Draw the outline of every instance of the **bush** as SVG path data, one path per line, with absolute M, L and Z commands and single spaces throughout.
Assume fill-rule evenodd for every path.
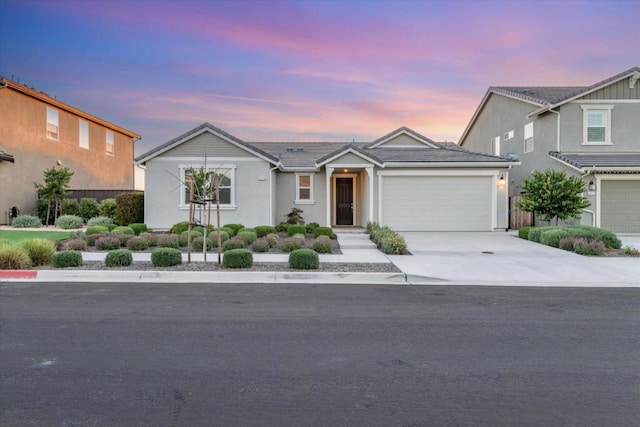
M 370 239 L 376 244 L 378 248 L 381 248 L 381 242 L 386 238 L 395 234 L 396 233 L 387 226 L 383 227 L 376 227 L 372 228 L 370 235 Z
M 99 215 L 109 218 L 113 220 L 116 214 L 116 200 L 113 198 L 103 199 L 99 204 Z
M 305 240 L 306 240 L 306 236 L 305 234 L 297 233 L 290 237 L 298 239 L 304 244 Z
M 214 231 L 207 237 L 213 242 L 214 247 L 217 247 L 217 233 L 218 232 Z M 228 232 L 224 231 L 221 228 L 220 233 L 221 244 L 222 243 L 229 239 L 229 235 Z
M 108 252 L 105 259 L 105 265 L 108 267 L 113 267 L 130 266 L 133 262 L 133 257 L 131 251 L 127 249 L 116 249 Z
M 137 237 L 139 235 L 142 233 L 147 231 L 148 229 L 145 223 L 133 223 L 128 225 L 128 227 L 132 229 Z
M 281 248 L 284 252 L 291 252 L 295 250 L 301 249 L 303 245 L 303 241 L 297 238 L 293 237 L 289 237 L 282 240 L 281 245 L 280 244 Z
M 285 215 L 287 217 L 287 221 L 285 221 L 289 224 L 304 224 L 304 219 L 302 215 L 304 211 L 301 209 L 294 207 L 293 207 L 289 213 Z
M 171 227 L 168 232 L 174 234 L 181 234 L 186 231 L 188 231 L 189 226 L 189 222 L 187 221 L 182 221 L 171 226 Z
M 389 254 L 402 255 L 407 253 L 407 245 L 404 237 L 396 233 L 391 234 L 393 235 L 388 235 L 383 238 L 380 242 L 380 248 L 384 254 Z
M 64 245 L 65 250 L 67 250 L 86 251 L 88 246 L 87 243 L 84 239 L 80 238 L 72 238 L 74 239 L 67 240 Z
M 316 222 L 312 222 L 308 224 L 306 224 L 306 233 L 308 234 L 312 234 L 316 228 L 318 228 L 320 225 Z
M 229 237 L 233 237 L 235 236 L 235 232 L 232 228 L 222 227 L 221 226 L 220 230 L 226 233 Z
M 315 252 L 320 253 L 332 253 L 332 242 L 330 237 L 324 235 L 318 237 L 313 243 L 312 247 Z
M 144 223 L 144 193 L 126 193 L 116 196 L 116 223 L 120 225 L 135 223 Z
M 276 233 L 276 228 L 268 225 L 259 225 L 261 226 L 257 226 L 254 228 L 257 236 L 259 238 L 265 237 L 266 235 Z
M 9 244 L 2 244 L 0 247 L 0 270 L 20 270 L 29 269 L 31 266 L 31 260 L 26 249 L 19 245 Z
M 106 226 L 114 224 L 114 222 L 112 218 L 105 216 L 97 216 L 92 218 L 87 221 L 87 226 L 95 226 L 99 225 L 102 226 Z
M 604 254 L 605 248 L 605 244 L 600 241 L 593 241 L 585 243 L 575 243 L 574 248 L 575 252 L 581 255 L 600 256 Z
M 266 236 L 257 239 L 251 244 L 251 248 L 253 252 L 261 252 L 259 253 L 269 252 L 271 246 L 270 245 L 269 241 Z
M 295 269 L 302 269 L 306 270 L 317 269 L 319 268 L 319 258 L 318 254 L 314 251 L 310 249 L 298 249 L 291 252 L 289 256 L 289 267 Z
M 78 251 L 73 250 L 69 251 L 58 252 L 53 255 L 52 262 L 53 267 L 56 268 L 81 267 L 83 263 L 82 254 Z
M 529 231 L 528 236 L 528 240 L 538 243 L 540 243 L 540 239 L 542 232 L 546 231 L 547 230 L 555 229 L 558 227 L 545 226 L 547 227 L 532 227 Z
M 107 235 L 108 236 L 103 236 L 98 238 L 95 242 L 95 246 L 97 250 L 110 250 L 119 249 L 121 245 L 121 241 L 116 237 Z
M 245 249 L 237 248 L 239 249 L 231 249 L 224 252 L 223 261 L 223 268 L 248 268 L 252 266 L 253 262 L 253 255 L 249 250 Z
M 303 225 L 292 224 L 294 225 L 289 225 L 288 229 L 287 230 L 287 234 L 288 236 L 292 236 L 296 234 L 301 234 L 306 235 L 306 227 Z
M 95 225 L 87 227 L 86 232 L 85 230 L 86 235 L 89 235 L 101 233 L 107 233 L 109 232 L 109 228 L 103 225 Z
M 205 239 L 203 236 L 198 236 L 193 239 L 192 244 L 192 248 L 194 251 L 198 251 L 202 252 L 203 250 Z M 205 250 L 210 251 L 214 246 L 214 242 L 207 238 L 206 241 L 207 249 Z
M 240 224 L 226 224 L 222 227 L 230 229 L 231 231 L 229 234 L 231 237 L 236 236 L 239 231 L 239 230 L 244 228 L 244 225 Z
M 237 233 L 237 237 L 244 239 L 247 245 L 249 245 L 253 243 L 257 238 L 257 234 L 253 231 L 248 231 L 244 229 L 242 229 Z
M 180 246 L 179 241 L 179 237 L 174 234 L 162 234 L 157 237 L 156 241 L 156 245 L 160 248 L 173 248 L 178 249 Z
M 79 205 L 79 215 L 86 221 L 99 215 L 100 215 L 100 207 L 98 203 L 95 198 L 81 198 Z
M 84 220 L 80 217 L 75 215 L 63 215 L 58 217 L 56 221 L 56 226 L 62 229 L 77 229 L 82 228 L 84 224 Z
M 569 237 L 565 237 L 560 240 L 558 246 L 560 249 L 573 252 L 575 249 L 575 245 L 579 243 L 582 244 L 586 244 L 587 240 L 583 238 L 579 237 L 567 236 Z
M 21 245 L 27 252 L 31 261 L 34 266 L 46 265 L 51 263 L 52 258 L 56 251 L 56 244 L 50 240 L 38 238 L 40 239 L 34 239 L 23 241 Z
M 166 267 L 178 265 L 182 263 L 182 254 L 180 250 L 175 248 L 166 247 L 162 247 L 154 250 L 151 255 L 151 260 L 153 265 L 157 267 Z
M 568 236 L 569 234 L 567 230 L 563 228 L 559 228 L 557 229 L 551 229 L 543 231 L 540 236 L 540 243 L 545 245 L 554 247 L 559 248 L 559 243 L 561 239 Z
M 281 222 L 275 227 L 277 232 L 281 232 L 286 233 L 288 229 L 289 225 L 287 222 Z
M 333 235 L 333 231 L 331 227 L 327 227 L 321 226 L 323 227 L 316 227 L 314 231 L 313 232 L 314 237 L 325 236 L 331 237 Z
M 62 211 L 64 214 L 73 215 L 79 215 L 80 211 L 79 210 L 79 204 L 77 200 L 72 198 L 67 199 L 66 197 L 65 199 L 63 199 L 62 207 L 63 207 Z
M 110 236 L 110 233 L 106 232 L 103 233 L 89 234 L 84 237 L 85 241 L 86 241 L 88 246 L 95 246 L 95 242 L 101 237 Z
M 139 237 L 147 241 L 150 247 L 157 246 L 157 240 L 159 235 L 154 233 L 146 232 L 142 232 Z
M 129 234 L 118 234 L 116 235 L 112 235 L 115 237 L 120 241 L 121 246 L 126 246 L 129 240 L 136 236 Z
M 137 236 L 133 236 L 135 237 L 131 237 L 126 243 L 126 246 L 129 250 L 134 251 L 142 251 L 148 249 L 149 245 L 150 245 L 148 240 L 142 237 Z
M 187 247 L 188 245 L 188 234 L 189 234 L 188 230 L 186 231 L 185 231 L 180 234 L 178 239 L 180 248 L 181 247 Z M 191 234 L 191 238 L 193 239 L 197 237 L 202 237 L 202 233 L 198 232 L 199 231 L 192 230 Z
M 380 227 L 380 225 L 376 222 L 369 221 L 366 225 L 366 233 L 371 234 L 371 232 L 375 229 L 381 228 Z
M 117 226 L 110 232 L 114 235 L 126 234 L 129 235 L 135 235 L 135 231 L 131 228 L 126 226 Z
M 243 249 L 246 247 L 246 243 L 243 238 L 233 237 L 224 242 L 222 245 L 222 251 L 225 252 L 229 250 L 238 249 Z
M 527 226 L 529 227 L 523 227 L 518 230 L 518 237 L 522 239 L 528 240 L 528 236 L 529 232 L 533 227 Z
M 277 234 L 269 234 L 266 236 L 265 237 L 269 243 L 270 247 L 273 247 L 277 245 L 279 241 L 279 238 Z
M 28 215 L 20 215 L 13 219 L 11 225 L 16 228 L 38 228 L 42 227 L 42 223 L 39 217 Z

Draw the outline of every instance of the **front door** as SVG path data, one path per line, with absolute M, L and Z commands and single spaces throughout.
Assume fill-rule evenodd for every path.
M 353 225 L 353 178 L 349 177 L 345 178 L 341 177 L 337 177 L 335 182 L 336 190 L 336 225 Z

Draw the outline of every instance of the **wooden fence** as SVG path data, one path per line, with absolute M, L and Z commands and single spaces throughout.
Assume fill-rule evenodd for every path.
M 87 190 L 79 189 L 77 190 L 70 190 L 67 198 L 75 199 L 79 201 L 83 198 L 93 198 L 99 202 L 105 199 L 114 198 L 119 195 L 125 193 L 143 193 L 143 191 L 137 190 L 119 190 L 115 189 L 93 190 Z
M 509 224 L 509 229 L 520 229 L 520 228 L 533 225 L 534 219 L 533 213 L 529 212 L 524 212 L 517 208 L 517 204 L 521 197 L 522 196 L 516 196 L 510 197 Z

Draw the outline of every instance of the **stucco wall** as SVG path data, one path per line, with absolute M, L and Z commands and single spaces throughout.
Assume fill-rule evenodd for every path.
M 296 174 L 292 172 L 277 172 L 277 183 L 275 213 L 275 225 L 286 220 L 286 216 L 294 206 L 304 211 L 302 215 L 306 223 L 316 222 L 322 225 L 326 225 L 326 198 L 325 183 L 326 175 L 324 171 L 314 173 L 313 180 L 314 203 L 310 204 L 296 204 L 295 185 Z

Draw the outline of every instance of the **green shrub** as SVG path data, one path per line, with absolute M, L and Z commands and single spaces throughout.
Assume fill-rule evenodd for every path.
M 237 249 L 231 249 L 224 252 L 223 261 L 223 268 L 248 268 L 252 266 L 253 262 L 253 256 L 251 252 L 246 249 L 239 248 Z
M 639 256 L 640 254 L 640 250 L 630 246 L 626 246 L 625 248 L 624 246 L 624 252 L 626 255 L 633 256 Z
M 575 249 L 575 245 L 579 243 L 580 244 L 586 244 L 587 240 L 581 237 L 568 236 L 563 238 L 559 241 L 558 247 L 560 248 L 560 249 L 573 252 Z
M 109 228 L 103 225 L 95 225 L 91 226 L 88 226 L 85 231 L 86 235 L 98 234 L 99 233 L 105 233 L 109 232 Z
M 135 237 L 131 237 L 126 243 L 126 246 L 129 250 L 134 251 L 142 251 L 148 249 L 149 245 L 150 245 L 148 240 L 142 237 L 138 236 L 133 236 Z
M 139 235 L 142 233 L 147 231 L 148 229 L 145 223 L 133 223 L 128 225 L 128 227 L 132 229 L 137 237 Z
M 225 252 L 229 250 L 238 249 L 243 249 L 246 247 L 246 243 L 243 238 L 233 237 L 223 242 L 222 247 L 222 251 Z
M 259 253 L 269 252 L 271 246 L 270 245 L 268 240 L 266 237 L 267 236 L 256 239 L 251 245 L 251 248 L 253 252 L 261 252 Z
M 81 252 L 72 250 L 68 251 L 58 252 L 53 255 L 52 262 L 53 267 L 56 268 L 81 267 L 83 263 L 83 260 Z
M 366 233 L 371 234 L 371 232 L 375 229 L 380 228 L 380 225 L 376 222 L 369 221 L 366 225 Z
M 78 229 L 83 227 L 84 223 L 83 219 L 81 217 L 74 215 L 63 215 L 58 217 L 56 221 L 56 226 L 62 229 Z
M 523 227 L 518 230 L 518 236 L 519 238 L 527 240 L 529 232 L 533 227 L 527 226 L 529 227 Z
M 2 244 L 0 247 L 0 270 L 20 270 L 29 269 L 31 266 L 31 260 L 26 249 L 19 245 L 11 244 Z
M 236 236 L 239 231 L 240 230 L 244 228 L 244 225 L 240 224 L 226 224 L 222 227 L 225 228 L 229 228 L 227 229 L 233 230 L 228 234 L 232 237 Z
M 108 252 L 105 258 L 105 265 L 108 267 L 116 267 L 129 266 L 133 263 L 133 259 L 132 252 L 127 249 L 116 249 Z
M 171 227 L 168 232 L 174 234 L 181 234 L 186 231 L 188 231 L 189 226 L 189 222 L 187 221 L 182 221 L 171 226 Z
M 293 237 L 289 237 L 284 239 L 283 239 L 280 245 L 282 250 L 285 252 L 291 252 L 295 250 L 301 249 L 303 245 L 303 241 L 302 241 L 298 238 Z
M 199 251 L 199 252 L 203 251 L 203 250 L 205 239 L 203 236 L 198 236 L 193 239 L 192 244 L 192 249 L 195 251 Z M 214 246 L 214 245 L 213 241 L 207 238 L 206 240 L 207 250 L 208 251 L 210 251 Z
M 546 226 L 544 227 L 532 227 L 529 231 L 528 236 L 528 240 L 532 241 L 533 242 L 540 243 L 540 239 L 542 232 L 553 229 L 556 229 L 557 227 Z
M 114 224 L 114 222 L 112 218 L 105 216 L 97 216 L 92 218 L 87 221 L 87 226 L 106 226 Z
M 188 234 L 189 234 L 188 230 L 186 231 L 185 231 L 180 234 L 178 239 L 180 247 L 186 247 L 188 244 Z M 191 238 L 193 239 L 197 237 L 202 237 L 202 235 L 199 231 L 192 230 L 191 234 Z
M 313 243 L 312 247 L 315 252 L 320 253 L 332 253 L 332 242 L 329 236 L 323 235 L 317 238 Z
M 86 251 L 88 246 L 86 241 L 84 239 L 80 238 L 74 238 L 66 241 L 64 245 L 65 250 L 67 250 Z
M 180 246 L 179 241 L 179 237 L 174 234 L 160 234 L 156 239 L 156 246 L 160 248 L 171 248 L 178 249 Z
M 28 215 L 19 215 L 13 219 L 11 223 L 12 227 L 19 228 L 38 228 L 42 227 L 42 223 L 39 217 Z
M 304 225 L 292 224 L 288 226 L 287 233 L 288 236 L 292 236 L 296 234 L 301 234 L 306 235 L 306 228 Z
M 286 222 L 280 222 L 276 227 L 276 231 L 279 232 L 286 233 L 290 224 L 289 224 Z
M 242 238 L 244 239 L 247 245 L 251 245 L 257 238 L 257 234 L 253 231 L 247 231 L 249 230 L 242 229 L 237 233 L 237 237 Z
M 380 248 L 383 253 L 388 254 L 402 255 L 407 253 L 407 245 L 404 237 L 396 233 L 389 235 L 385 236 L 380 242 Z
M 582 237 L 589 241 L 600 241 L 604 243 L 606 247 L 617 249 L 621 249 L 621 242 L 613 232 L 595 227 L 587 226 L 580 226 L 576 227 L 568 227 L 563 229 L 567 231 L 569 236 Z
M 290 253 L 288 262 L 290 268 L 295 269 L 302 269 L 307 270 L 318 269 L 320 264 L 319 259 L 318 253 L 310 249 L 297 249 Z
M 574 248 L 575 252 L 581 255 L 600 256 L 604 254 L 605 248 L 605 244 L 601 241 L 593 241 L 585 243 L 575 243 Z
M 153 265 L 159 267 L 167 267 L 182 264 L 182 254 L 180 250 L 175 248 L 165 247 L 161 247 L 154 250 L 151 255 L 151 260 Z
M 146 232 L 142 232 L 139 237 L 147 241 L 149 246 L 152 247 L 157 246 L 157 240 L 159 235 L 154 233 Z
M 276 233 L 276 228 L 268 225 L 259 225 L 254 228 L 257 236 L 259 238 L 265 237 L 266 235 Z
M 221 227 L 220 230 L 225 232 L 229 237 L 233 237 L 235 236 L 234 232 L 235 233 L 233 229 L 225 227 Z
M 95 241 L 95 246 L 97 250 L 110 250 L 119 249 L 121 245 L 121 241 L 117 237 L 113 236 L 107 236 L 103 236 L 99 238 Z
M 112 235 L 115 237 L 120 241 L 121 246 L 127 246 L 128 241 L 136 236 L 128 234 L 118 234 L 116 235 Z
M 316 227 L 314 231 L 313 232 L 314 237 L 325 236 L 331 237 L 333 235 L 333 231 L 331 227 L 327 227 L 321 226 L 323 227 Z
M 56 251 L 56 245 L 51 240 L 38 238 L 24 241 L 21 243 L 22 247 L 26 250 L 33 265 L 34 266 L 46 265 L 51 263 L 52 258 Z
M 109 198 L 102 200 L 99 204 L 99 215 L 113 219 L 115 218 L 116 212 L 116 200 L 113 198 Z
M 115 222 L 120 225 L 135 223 L 140 223 L 144 222 L 144 193 L 124 193 L 126 194 L 121 194 L 116 197 L 116 209 Z
M 135 235 L 135 231 L 131 228 L 127 226 L 118 226 L 111 230 L 111 234 L 116 235 L 118 235 L 125 234 L 133 236 Z
M 269 234 L 266 236 L 265 237 L 267 240 L 271 248 L 277 245 L 279 241 L 279 239 L 278 235 L 274 233 L 275 234 Z
M 100 215 L 100 207 L 98 203 L 95 198 L 81 198 L 79 205 L 79 215 L 86 221 L 99 215 Z
M 559 247 L 559 243 L 561 239 L 568 236 L 569 234 L 567 230 L 563 228 L 556 229 L 551 229 L 543 231 L 540 235 L 540 243 L 549 246 L 555 247 Z
M 80 211 L 79 210 L 79 204 L 77 200 L 72 198 L 67 198 L 63 199 L 63 207 L 62 211 L 64 214 L 73 215 L 79 215 Z
M 228 232 L 224 231 L 221 228 L 220 233 L 220 238 L 222 243 L 229 239 L 229 235 Z M 216 246 L 217 248 L 217 233 L 218 232 L 214 231 L 208 237 L 213 243 L 215 248 Z
M 320 226 L 317 222 L 312 222 L 310 223 L 305 225 L 307 234 L 313 234 L 314 230 Z
M 306 235 L 301 233 L 297 233 L 290 237 L 298 239 L 304 244 L 304 243 L 306 239 Z
M 84 239 L 87 243 L 87 245 L 91 247 L 95 246 L 95 242 L 101 237 L 110 236 L 110 233 L 106 232 L 102 233 L 100 233 L 90 234 L 86 235 Z

